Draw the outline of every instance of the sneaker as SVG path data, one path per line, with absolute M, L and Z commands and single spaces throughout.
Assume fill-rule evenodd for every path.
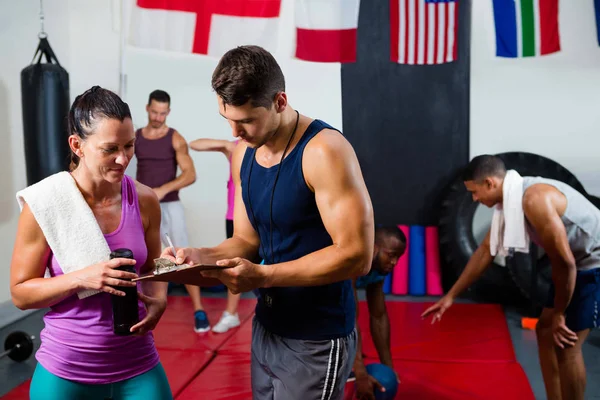
M 206 312 L 203 310 L 199 310 L 194 313 L 195 325 L 195 329 L 194 327 L 195 332 L 200 333 L 206 332 L 210 330 L 210 326 Z
M 236 327 L 240 325 L 239 317 L 237 313 L 233 315 L 225 311 L 222 316 L 218 323 L 213 327 L 212 331 L 216 333 L 224 333 L 231 329 Z

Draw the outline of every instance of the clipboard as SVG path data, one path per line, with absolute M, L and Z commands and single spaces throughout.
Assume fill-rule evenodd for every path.
M 226 267 L 213 264 L 196 264 L 192 265 L 184 264 L 164 272 L 154 272 L 139 276 L 139 277 L 131 280 L 134 282 L 151 281 L 170 282 L 178 284 L 199 286 L 200 287 L 209 287 L 223 284 L 219 279 L 204 277 L 199 273 L 202 271 L 221 269 L 227 269 L 233 267 Z

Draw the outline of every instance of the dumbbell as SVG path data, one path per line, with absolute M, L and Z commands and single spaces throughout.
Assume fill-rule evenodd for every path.
M 5 340 L 4 347 L 5 351 L 0 354 L 0 359 L 1 359 L 7 356 L 14 361 L 21 362 L 29 358 L 33 352 L 34 348 L 34 342 L 35 336 L 26 333 L 21 331 L 16 331 L 9 334 Z

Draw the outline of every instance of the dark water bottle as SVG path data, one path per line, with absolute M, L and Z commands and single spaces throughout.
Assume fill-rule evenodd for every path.
M 125 292 L 125 296 L 111 295 L 113 314 L 113 330 L 116 335 L 131 335 L 130 328 L 139 322 L 138 305 L 137 287 L 129 287 L 119 286 L 114 288 L 116 289 Z M 119 258 L 127 258 L 132 259 L 135 257 L 130 249 L 120 248 L 110 253 L 110 259 Z M 135 265 L 123 265 L 114 269 L 127 272 L 136 273 Z M 122 278 L 118 278 L 124 280 L 129 280 Z

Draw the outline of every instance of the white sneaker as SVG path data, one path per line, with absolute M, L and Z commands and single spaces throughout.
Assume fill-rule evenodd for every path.
M 216 333 L 224 333 L 231 329 L 236 327 L 240 325 L 239 317 L 237 313 L 233 315 L 225 311 L 222 316 L 218 323 L 211 330 Z

